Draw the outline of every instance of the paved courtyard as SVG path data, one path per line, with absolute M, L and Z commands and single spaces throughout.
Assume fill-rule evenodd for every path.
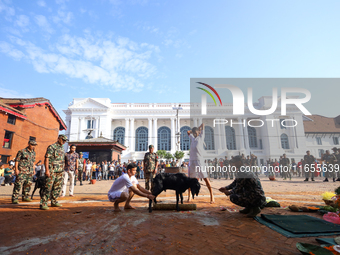
M 39 199 L 37 191 L 33 202 L 16 205 L 10 204 L 10 197 L 13 186 L 0 186 L 0 214 L 1 218 L 0 245 L 0 254 L 173 254 L 177 253 L 186 254 L 289 254 L 300 254 L 295 247 L 296 242 L 302 241 L 316 244 L 315 237 L 303 238 L 287 238 L 251 219 L 237 212 L 240 208 L 232 204 L 226 196 L 221 193 L 216 189 L 231 183 L 231 180 L 212 180 L 216 202 L 210 205 L 207 187 L 203 186 L 199 196 L 191 202 L 197 204 L 197 210 L 187 212 L 165 211 L 154 211 L 150 214 L 147 210 L 147 199 L 135 196 L 131 203 L 137 209 L 124 211 L 117 213 L 113 212 L 113 205 L 107 199 L 106 195 L 113 181 L 100 181 L 91 186 L 87 181 L 84 186 L 75 186 L 75 197 L 67 197 L 60 199 L 63 208 L 52 208 L 48 211 L 39 210 Z M 326 191 L 333 191 L 340 183 L 323 183 L 321 178 L 317 178 L 316 182 L 303 182 L 303 178 L 295 178 L 291 181 L 284 181 L 280 178 L 276 181 L 270 181 L 264 177 L 260 177 L 267 197 L 275 199 L 280 203 L 282 208 L 265 208 L 261 213 L 270 214 L 294 214 L 284 208 L 290 204 L 303 205 L 323 205 L 320 194 Z M 172 191 L 162 192 L 159 198 L 160 202 L 175 203 L 175 193 Z M 318 213 L 308 213 L 310 215 L 322 218 Z M 228 211 L 221 211 L 220 206 L 228 207 Z

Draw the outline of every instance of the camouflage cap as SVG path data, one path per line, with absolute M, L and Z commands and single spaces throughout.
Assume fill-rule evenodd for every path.
M 28 143 L 32 145 L 37 145 L 37 142 L 34 140 L 30 140 Z
M 79 155 L 82 155 L 83 153 L 84 152 L 79 152 Z
M 333 151 L 337 151 L 339 149 L 335 147 L 332 148 Z
M 62 134 L 61 133 L 58 137 L 58 138 L 62 138 L 63 140 L 68 141 L 68 139 L 66 135 Z
M 149 145 L 149 148 L 153 148 L 154 146 L 153 145 Z

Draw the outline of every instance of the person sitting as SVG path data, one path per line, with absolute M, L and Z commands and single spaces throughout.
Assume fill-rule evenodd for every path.
M 13 171 L 13 166 L 11 165 L 9 165 L 9 167 L 4 169 L 5 184 L 6 186 L 11 185 L 13 185 L 13 181 L 14 182 L 16 177 L 14 176 Z
M 136 209 L 129 204 L 134 194 L 153 200 L 155 198 L 150 191 L 143 188 L 138 182 L 135 176 L 137 167 L 134 163 L 130 163 L 127 167 L 127 173 L 122 174 L 120 177 L 115 180 L 108 192 L 108 199 L 112 202 L 114 202 L 114 212 L 119 212 L 120 211 L 119 207 L 119 203 L 125 202 L 124 209 Z
M 244 169 L 242 159 L 240 156 L 236 156 L 232 161 L 232 166 L 236 167 L 236 179 L 229 185 L 225 187 L 222 187 L 218 190 L 230 197 L 230 201 L 235 204 L 246 208 L 240 211 L 240 213 L 247 214 L 247 217 L 253 218 L 254 217 L 261 212 L 261 208 L 266 202 L 266 198 L 260 181 L 254 173 L 249 171 L 245 167 Z
M 4 165 L 1 161 L 0 164 L 0 186 L 1 186 L 5 179 L 4 174 Z

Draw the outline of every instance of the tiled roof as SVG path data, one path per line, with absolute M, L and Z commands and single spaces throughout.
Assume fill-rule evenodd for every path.
M 48 99 L 41 97 L 37 98 L 0 98 L 0 102 L 1 102 L 9 107 L 14 108 L 22 114 L 24 114 L 19 110 L 26 108 L 31 108 L 37 105 L 48 105 L 60 124 L 60 130 L 65 130 L 67 129 L 66 125 L 62 119 L 59 114 Z
M 0 111 L 6 112 L 6 113 L 14 115 L 21 118 L 25 119 L 27 118 L 25 114 L 19 110 L 16 109 L 10 106 L 2 101 L 0 97 Z
M 340 133 L 340 115 L 334 118 L 327 117 L 319 115 L 311 115 L 307 117 L 313 121 L 305 121 L 303 122 L 304 126 L 304 129 L 305 133 Z

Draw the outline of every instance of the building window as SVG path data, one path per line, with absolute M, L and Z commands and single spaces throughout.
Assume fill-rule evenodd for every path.
M 163 126 L 158 129 L 158 150 L 162 150 L 169 151 L 171 150 L 171 132 L 170 128 Z
M 257 148 L 257 144 L 256 129 L 253 127 L 249 127 L 248 125 L 248 130 L 249 144 L 250 148 Z
M 337 137 L 333 137 L 333 141 L 334 145 L 339 145 L 339 138 Z
M 36 141 L 36 137 L 30 136 L 29 141 Z
M 236 144 L 235 131 L 233 127 L 227 126 L 225 128 L 226 138 L 226 142 L 228 150 L 236 150 Z
M 121 144 L 125 145 L 125 128 L 123 127 L 118 127 L 114 129 L 113 140 L 117 141 Z
M 135 150 L 138 151 L 146 151 L 148 146 L 148 129 L 145 127 L 140 127 L 136 129 L 136 135 Z
M 14 125 L 15 125 L 16 120 L 16 116 L 9 114 L 8 113 L 8 118 L 7 123 Z
M 264 159 L 260 159 L 260 162 L 261 166 L 264 166 Z
M 262 139 L 259 139 L 260 149 L 263 149 L 263 146 Z
M 10 149 L 11 147 L 13 136 L 13 132 L 7 131 L 5 131 L 4 141 L 3 144 L 3 148 L 7 148 Z
M 187 133 L 190 129 L 191 128 L 187 126 L 183 126 L 182 128 L 181 126 L 180 133 L 181 131 L 180 146 L 182 151 L 185 151 L 190 149 L 190 139 Z
M 212 127 L 208 126 L 205 127 L 204 141 L 206 146 L 205 149 L 208 150 L 212 150 L 216 149 L 214 147 L 214 132 Z
M 286 127 L 282 125 L 282 121 L 285 121 L 285 119 L 280 119 L 280 125 L 281 129 L 286 129 Z
M 94 129 L 94 120 L 87 120 L 87 129 Z
M 322 145 L 322 142 L 321 137 L 316 137 L 316 140 L 318 145 Z
M 324 153 L 324 150 L 322 149 L 319 149 L 318 151 L 320 159 Z
M 2 163 L 7 164 L 9 162 L 10 156 L 8 155 L 0 155 L 1 161 Z
M 281 137 L 281 141 L 282 149 L 289 149 L 289 145 L 288 136 L 286 134 L 282 134 Z

